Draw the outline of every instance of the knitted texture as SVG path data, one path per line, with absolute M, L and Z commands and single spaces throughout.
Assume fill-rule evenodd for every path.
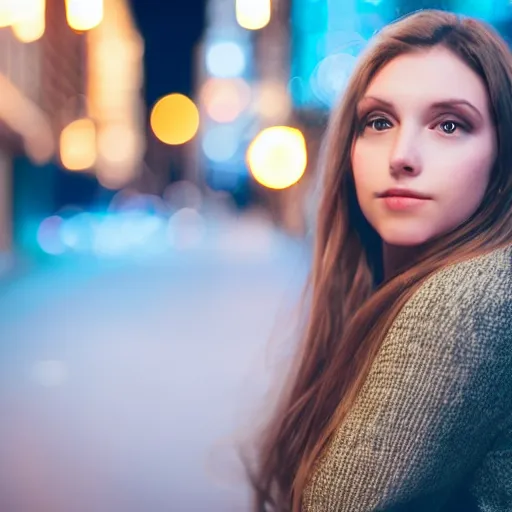
M 391 326 L 352 409 L 333 435 L 328 445 L 317 461 L 303 496 L 302 512 L 436 511 L 451 512 L 476 510 L 486 512 L 512 511 L 512 248 L 505 248 L 443 269 L 428 279 L 404 306 Z

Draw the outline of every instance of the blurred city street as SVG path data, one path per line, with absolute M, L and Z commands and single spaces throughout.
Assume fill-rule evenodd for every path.
M 143 260 L 110 260 L 74 259 L 41 268 L 5 283 L 0 292 L 0 507 L 2 511 L 45 512 L 240 511 L 247 510 L 247 489 L 241 470 L 234 465 L 234 433 L 256 413 L 257 401 L 269 383 L 265 355 L 273 334 L 291 320 L 309 259 L 303 245 L 284 236 L 260 219 L 229 218 L 214 228 L 215 237 L 187 248 Z

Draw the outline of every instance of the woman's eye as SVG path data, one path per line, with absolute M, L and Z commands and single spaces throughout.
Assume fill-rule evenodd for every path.
M 463 129 L 463 126 L 459 123 L 455 121 L 453 121 L 447 120 L 449 121 L 444 121 L 439 124 L 439 126 L 443 132 L 444 133 L 449 135 L 454 134 L 457 130 L 462 129 Z
M 368 127 L 376 131 L 382 131 L 391 128 L 391 124 L 387 119 L 383 118 L 376 118 L 369 120 L 366 125 Z

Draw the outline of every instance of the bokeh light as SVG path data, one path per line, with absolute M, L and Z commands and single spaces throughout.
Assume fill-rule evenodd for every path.
M 66 0 L 66 14 L 68 23 L 71 28 L 77 31 L 85 31 L 93 29 L 101 23 L 104 13 L 104 4 L 103 0 Z
M 95 235 L 95 230 L 98 223 L 94 216 L 88 212 L 82 212 L 65 219 L 60 229 L 60 238 L 62 245 L 71 250 L 84 253 L 90 250 L 92 246 L 92 241 Z
M 204 135 L 202 145 L 205 155 L 211 160 L 219 163 L 228 161 L 235 155 L 238 148 L 238 143 L 239 131 L 231 125 L 221 125 L 210 128 Z
M 94 122 L 90 119 L 84 118 L 72 122 L 62 131 L 60 139 L 60 155 L 62 164 L 66 169 L 76 171 L 85 170 L 91 168 L 95 163 L 97 154 L 96 145 L 96 130 Z
M 291 100 L 286 85 L 280 82 L 271 80 L 261 81 L 256 90 L 255 100 L 254 104 L 255 108 L 260 117 L 268 122 L 277 122 L 287 118 L 291 111 Z
M 357 62 L 357 57 L 347 53 L 339 53 L 328 56 L 319 63 L 315 69 L 310 79 L 310 84 L 312 92 L 321 102 L 330 107 L 334 105 L 337 99 L 345 88 L 348 82 Z
M 237 21 L 241 27 L 251 30 L 258 30 L 268 25 L 271 17 L 271 0 L 236 0 L 236 15 Z
M 201 93 L 201 101 L 209 117 L 215 121 L 221 123 L 226 123 L 234 121 L 244 110 L 250 104 L 251 94 L 251 89 L 247 82 L 242 79 L 228 79 L 210 78 L 204 83 Z
M 162 98 L 155 104 L 151 113 L 150 121 L 151 127 L 156 137 L 163 142 L 170 145 L 178 145 L 186 143 L 194 137 L 197 132 L 199 125 L 199 113 L 197 108 L 193 101 L 187 97 L 181 94 L 171 94 Z
M 132 161 L 139 149 L 140 143 L 138 139 L 136 130 L 133 127 L 123 123 L 112 123 L 102 128 L 98 134 L 98 151 L 101 157 L 110 163 L 115 164 L 125 164 Z
M 39 39 L 44 35 L 45 29 L 45 20 L 46 0 L 18 0 L 18 11 L 17 19 L 13 22 L 12 27 L 13 32 L 18 39 L 22 42 L 27 43 L 33 42 Z
M 246 67 L 246 57 L 240 45 L 233 42 L 225 41 L 212 44 L 208 49 L 206 55 L 206 67 L 211 76 L 222 78 L 232 78 L 241 76 L 244 72 Z
M 197 246 L 202 240 L 205 230 L 204 220 L 200 213 L 192 208 L 186 207 L 179 210 L 173 215 L 169 219 L 167 231 L 169 242 L 173 248 L 180 249 L 187 249 Z
M 98 156 L 103 165 L 99 166 L 96 173 L 99 182 L 105 187 L 109 189 L 118 189 L 128 184 L 136 177 L 138 169 L 134 164 L 142 150 L 142 141 L 134 127 L 124 123 L 110 123 L 99 130 L 97 138 Z
M 298 182 L 305 172 L 307 161 L 307 153 L 305 139 L 300 130 L 284 126 L 276 126 L 264 130 L 258 134 L 249 147 L 247 154 L 247 161 L 251 172 L 257 182 L 266 187 L 273 189 L 284 189 Z
M 190 181 L 182 180 L 169 184 L 166 188 L 163 194 L 163 198 L 168 208 L 172 210 L 177 210 L 188 207 L 197 210 L 199 210 L 203 202 L 203 196 L 199 187 Z
M 126 188 L 117 192 L 112 199 L 108 208 L 109 214 L 131 213 L 136 212 L 143 212 L 148 215 L 155 215 L 159 217 L 165 217 L 169 211 L 167 204 L 161 196 L 153 194 L 145 194 L 137 191 L 136 188 Z
M 0 3 L 0 28 L 11 26 L 15 22 L 17 18 L 16 0 L 2 0 Z
M 133 256 L 137 254 L 155 254 L 163 252 L 166 248 L 165 235 L 167 226 L 165 221 L 161 218 L 153 215 L 149 215 L 143 212 L 133 211 L 105 217 L 102 221 L 97 224 L 95 230 L 92 250 L 97 257 L 108 257 Z
M 54 215 L 43 220 L 40 224 L 37 233 L 37 241 L 41 249 L 48 254 L 53 255 L 60 255 L 64 253 L 66 249 L 61 240 L 61 234 L 60 232 L 63 224 L 63 220 L 60 216 Z

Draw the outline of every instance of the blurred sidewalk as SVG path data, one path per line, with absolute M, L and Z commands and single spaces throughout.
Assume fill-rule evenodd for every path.
M 4 512 L 121 512 L 199 511 L 220 512 L 249 510 L 242 473 L 226 478 L 234 468 L 223 467 L 222 457 L 230 458 L 231 435 L 248 419 L 243 417 L 269 384 L 263 357 L 273 331 L 287 326 L 301 289 L 308 264 L 307 248 L 277 232 L 260 219 L 231 219 L 214 226 L 215 235 L 201 244 L 152 258 L 115 260 L 68 259 L 60 265 L 39 269 L 7 283 L 0 291 L 0 415 L 4 418 L 0 425 L 0 509 Z

